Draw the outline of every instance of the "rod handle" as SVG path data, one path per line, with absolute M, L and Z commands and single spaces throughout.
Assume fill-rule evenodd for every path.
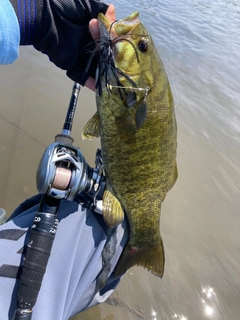
M 55 214 L 46 213 L 42 212 L 38 212 L 35 216 L 28 241 L 21 275 L 17 298 L 18 305 L 18 309 L 23 310 L 32 309 L 36 302 L 38 294 L 39 293 L 43 277 L 45 273 L 57 227 L 58 221 Z

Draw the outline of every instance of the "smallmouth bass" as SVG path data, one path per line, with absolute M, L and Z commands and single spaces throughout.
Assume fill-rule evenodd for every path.
M 107 187 L 103 197 L 103 214 L 105 222 L 111 227 L 121 222 L 126 212 L 130 227 L 130 234 L 128 242 L 121 256 L 115 271 L 116 275 L 121 275 L 134 265 L 142 266 L 161 278 L 164 270 L 164 251 L 160 231 L 160 217 L 161 205 L 167 193 L 177 180 L 176 150 L 177 146 L 177 129 L 172 95 L 167 76 L 150 34 L 140 21 L 138 11 L 128 17 L 111 24 L 103 14 L 98 15 L 100 31 L 100 40 L 95 44 L 99 54 L 99 64 L 96 76 L 96 92 L 97 112 L 87 123 L 83 131 L 83 138 L 92 138 L 100 136 L 101 141 L 102 155 Z

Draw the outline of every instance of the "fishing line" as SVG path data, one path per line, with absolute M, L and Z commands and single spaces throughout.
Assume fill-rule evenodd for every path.
M 176 94 L 176 99 L 174 99 L 175 103 L 175 109 L 178 106 L 179 98 L 177 89 L 174 78 L 173 67 L 172 48 L 173 38 L 174 22 L 174 18 L 172 14 L 171 13 L 172 21 L 170 35 L 170 50 L 169 48 L 170 54 L 170 71 L 172 78 L 172 80 L 173 88 Z M 173 9 L 173 3 L 171 4 L 172 8 L 170 9 Z
M 44 147 L 45 147 L 47 146 L 33 136 L 26 131 L 20 127 L 20 126 L 4 117 L 2 113 L 0 113 L 0 119 L 16 128 L 20 133 L 27 137 L 31 140 L 35 141 L 36 142 Z

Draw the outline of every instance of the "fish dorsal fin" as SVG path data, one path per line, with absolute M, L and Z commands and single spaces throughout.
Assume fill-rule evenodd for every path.
M 82 138 L 85 140 L 86 139 L 92 139 L 96 138 L 100 136 L 100 119 L 98 113 L 96 112 L 89 120 L 84 127 L 82 134 Z

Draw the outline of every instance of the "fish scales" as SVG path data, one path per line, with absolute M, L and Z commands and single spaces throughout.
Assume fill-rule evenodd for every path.
M 176 135 L 176 124 L 172 94 L 164 68 L 150 35 L 140 21 L 138 13 L 136 12 L 125 19 L 117 22 L 111 26 L 104 15 L 99 14 L 98 18 L 100 26 L 102 43 L 110 46 L 110 58 L 112 57 L 118 76 L 116 77 L 110 67 L 106 68 L 104 72 L 99 71 L 102 91 L 96 93 L 97 111 L 95 118 L 99 118 L 98 125 L 90 119 L 83 131 L 83 137 L 91 137 L 100 135 L 103 161 L 108 191 L 108 206 L 104 215 L 108 225 L 119 223 L 123 217 L 121 211 L 122 207 L 128 218 L 130 229 L 130 236 L 116 269 L 116 275 L 120 275 L 132 266 L 137 265 L 143 266 L 156 275 L 162 277 L 164 268 L 164 251 L 160 231 L 160 217 L 161 205 L 167 193 L 174 184 L 177 178 L 176 155 L 177 140 Z M 136 92 L 136 100 L 132 108 L 127 105 L 127 97 L 132 91 Z M 120 207 L 109 205 L 112 199 L 117 199 Z M 136 90 L 134 90 L 129 78 L 136 84 Z M 145 118 L 137 120 L 143 113 Z M 137 113 L 138 107 L 142 108 L 137 115 Z M 149 86 L 150 92 L 145 91 Z M 102 57 L 104 62 L 107 57 Z M 148 46 L 146 51 L 144 45 Z

